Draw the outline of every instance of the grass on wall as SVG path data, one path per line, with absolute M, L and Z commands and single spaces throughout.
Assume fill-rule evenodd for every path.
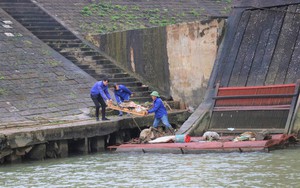
M 98 33 L 102 34 L 117 31 L 137 29 L 149 27 L 164 26 L 182 22 L 182 21 L 192 17 L 196 20 L 206 16 L 206 12 L 205 8 L 198 8 L 196 7 L 190 10 L 176 11 L 171 10 L 166 7 L 154 8 L 146 8 L 139 5 L 141 4 L 131 4 L 130 6 L 124 5 L 114 4 L 109 1 L 105 0 L 92 1 L 88 4 L 83 7 L 80 12 L 83 18 L 89 17 L 92 22 L 83 22 L 78 26 L 87 33 Z M 219 0 L 215 2 L 224 3 L 224 1 L 230 5 L 232 0 Z M 224 8 L 221 13 L 225 13 L 230 11 L 230 6 Z

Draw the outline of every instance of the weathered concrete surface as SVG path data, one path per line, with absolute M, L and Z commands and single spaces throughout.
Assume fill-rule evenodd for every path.
M 211 20 L 200 22 L 186 23 L 175 25 L 167 26 L 167 45 L 168 61 L 170 72 L 170 93 L 174 100 L 180 100 L 188 106 L 196 107 L 203 99 L 212 70 L 218 48 L 218 41 L 222 32 L 221 32 L 224 26 L 224 20 L 213 19 Z
M 95 0 L 97 1 L 83 0 L 35 0 L 39 5 L 43 7 L 56 18 L 66 25 L 73 31 L 78 34 L 84 36 L 88 34 L 105 33 L 136 29 L 156 27 L 161 25 L 165 20 L 169 23 L 176 23 L 189 22 L 197 20 L 207 19 L 209 17 L 227 17 L 231 9 L 231 0 L 221 0 L 217 1 L 205 0 L 191 0 L 187 1 L 175 0 L 164 1 L 150 0 L 145 1 L 127 0 Z M 100 2 L 106 5 L 110 11 L 111 6 L 118 6 L 118 8 L 114 8 L 113 13 L 108 11 L 98 11 L 96 5 Z M 85 15 L 81 13 L 85 7 L 89 14 Z
M 105 136 L 123 129 L 130 129 L 137 128 L 137 124 L 141 128 L 147 127 L 152 125 L 153 119 L 153 115 L 141 117 L 134 117 L 135 121 L 130 117 L 112 117 L 112 121 L 98 122 L 92 120 L 80 121 L 66 124 L 48 125 L 31 126 L 16 128 L 12 128 L 0 129 L 0 133 L 3 138 L 2 143 L 4 147 L 15 148 L 23 147 L 38 144 L 45 143 L 51 141 L 82 138 L 89 137 L 101 136 Z M 189 113 L 185 111 L 176 111 L 172 112 L 169 112 L 169 117 L 170 123 L 178 126 L 184 121 L 186 120 L 189 115 Z
M 0 129 L 0 163 L 21 161 L 21 157 L 32 160 L 38 160 L 48 158 L 68 157 L 70 150 L 86 154 L 90 152 L 104 151 L 108 140 L 103 138 L 110 138 L 109 142 L 114 143 L 122 142 L 129 140 L 124 140 L 122 131 L 128 132 L 131 136 L 127 136 L 127 138 L 138 137 L 138 133 L 137 130 L 151 126 L 154 118 L 153 115 L 142 117 L 127 117 L 123 118 L 117 117 L 113 117 L 111 121 L 97 122 L 93 120 L 81 121 L 66 124 L 29 126 L 25 127 Z M 178 127 L 186 120 L 190 114 L 186 111 L 173 110 L 173 111 L 168 114 L 171 125 Z M 110 135 L 116 135 L 120 133 L 118 137 L 114 136 L 110 137 Z
M 181 103 L 196 108 L 202 101 L 205 93 L 215 59 L 219 43 L 224 26 L 224 20 L 220 19 L 212 19 L 204 21 L 173 25 L 165 27 L 161 27 L 138 30 L 121 32 L 104 35 L 100 35 L 90 36 L 88 39 L 96 45 L 103 51 L 115 59 L 116 59 L 120 66 L 133 73 L 138 75 L 145 83 L 159 90 L 161 94 L 168 98 L 172 97 L 176 101 L 181 101 Z
M 0 34 L 0 100 L 0 127 L 6 127 L 30 123 L 37 123 L 48 120 L 55 121 L 59 121 L 63 119 L 86 119 L 85 111 L 88 107 L 93 105 L 89 95 L 90 88 L 96 80 L 91 77 L 86 73 L 43 43 L 25 29 L 17 22 L 8 15 L 0 8 L 0 20 L 5 21 L 12 21 L 9 25 L 1 21 Z

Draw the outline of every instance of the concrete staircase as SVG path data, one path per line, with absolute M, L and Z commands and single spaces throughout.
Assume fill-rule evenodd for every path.
M 105 77 L 109 77 L 111 83 L 125 84 L 134 94 L 131 100 L 141 103 L 147 101 L 151 101 L 149 87 L 143 85 L 139 80 L 127 73 L 122 69 L 106 58 L 99 52 L 95 50 L 77 37 L 71 32 L 35 4 L 29 0 L 0 0 L 0 7 L 30 31 L 41 40 L 47 44 L 52 48 L 71 61 L 76 65 L 93 77 L 98 80 L 100 80 Z

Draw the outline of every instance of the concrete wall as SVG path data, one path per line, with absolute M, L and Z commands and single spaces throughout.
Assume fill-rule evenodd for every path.
M 194 107 L 199 105 L 204 96 L 216 56 L 218 47 L 218 43 L 217 42 L 220 35 L 219 31 L 222 31 L 224 21 L 223 23 L 215 19 L 205 22 L 198 22 L 175 25 L 167 27 L 167 43 L 168 61 L 170 72 L 170 92 L 174 100 L 178 100 L 182 99 L 185 104 L 190 105 Z
M 166 97 L 171 97 L 175 100 L 181 101 L 186 105 L 194 107 L 198 106 L 202 101 L 216 56 L 218 47 L 218 42 L 222 33 L 224 25 L 224 20 L 218 19 L 212 19 L 207 21 L 186 23 L 162 27 L 138 30 L 127 31 L 102 35 L 87 36 L 86 38 L 91 41 L 103 51 L 116 60 L 116 63 L 140 77 L 144 83 L 148 84 L 160 92 Z

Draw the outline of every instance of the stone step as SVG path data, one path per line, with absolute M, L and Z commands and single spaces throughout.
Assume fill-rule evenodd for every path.
M 105 69 L 97 69 L 97 73 L 104 73 L 109 74 L 122 73 L 122 70 L 119 68 L 109 68 Z
M 0 3 L 0 7 L 4 9 L 22 9 L 26 8 L 27 9 L 31 8 L 35 8 L 38 7 L 34 4 L 30 3 L 15 3 L 5 2 L 1 1 Z
M 135 92 L 133 93 L 133 97 L 147 97 L 151 98 L 150 93 L 152 92 L 148 91 L 138 91 L 140 92 Z
M 66 53 L 66 55 L 71 55 L 81 57 L 86 57 L 86 59 L 88 58 L 92 60 L 93 59 L 93 55 L 94 56 L 101 56 L 103 60 L 104 57 L 100 55 L 99 54 L 99 52 L 91 51 L 90 52 L 91 48 L 89 51 L 81 51 L 81 48 L 75 48 L 71 49 L 64 50 L 66 51 L 64 52 L 63 52 L 62 48 L 61 50 L 63 53 Z
M 41 10 L 33 10 L 29 9 L 23 10 L 22 9 L 16 10 L 12 10 L 9 8 L 3 8 L 3 10 L 4 10 L 8 13 L 13 17 L 15 15 L 21 15 L 21 14 L 25 15 L 30 14 L 45 15 L 46 13 Z
M 78 60 L 79 61 L 86 61 L 88 63 L 99 65 L 103 65 L 112 64 L 109 60 L 105 59 L 106 58 L 102 56 L 102 59 L 96 61 L 91 58 L 93 56 L 80 56 L 75 54 L 71 51 L 72 52 L 66 51 L 61 51 L 60 53 L 64 56 L 68 58 L 70 57 L 70 58 L 74 59 L 74 58 Z
M 146 97 L 134 97 L 130 98 L 130 100 L 135 102 L 136 103 L 141 104 L 147 102 L 151 102 L 152 101 L 151 97 L 147 96 L 148 97 L 144 96 Z
M 43 19 L 47 19 L 51 18 L 52 19 L 49 15 L 40 13 L 35 14 L 29 13 L 24 13 L 22 14 L 14 14 L 12 15 L 14 19 L 15 18 L 16 20 L 29 19 L 34 19 L 32 18 L 38 19 L 36 18 Z
M 12 16 L 16 17 L 16 18 L 24 16 L 22 17 L 33 16 L 31 17 L 43 16 L 48 16 L 49 18 L 49 15 L 41 10 L 38 11 L 35 11 L 31 12 L 33 11 L 18 13 L 19 12 L 14 12 L 13 11 Z M 0 6 L 1 8 L 1 4 Z
M 62 51 L 63 49 L 74 48 L 78 48 L 84 46 L 84 44 L 80 42 L 74 42 L 62 41 L 58 42 L 54 41 L 47 41 L 46 44 L 55 49 L 57 49 L 57 51 Z
M 82 52 L 92 52 L 92 49 L 89 47 L 87 47 L 83 45 L 81 46 L 71 48 L 73 47 L 64 47 L 56 48 L 58 52 L 59 51 L 71 51 L 75 53 Z M 98 51 L 97 54 L 99 54 Z
M 121 73 L 117 74 L 114 74 L 114 77 L 112 78 L 122 78 L 129 77 L 131 76 L 127 73 Z
M 33 27 L 31 26 L 39 27 L 50 26 L 54 27 L 61 26 L 61 24 L 57 22 L 50 22 L 52 23 L 46 22 L 28 22 L 22 21 L 24 22 L 20 22 L 21 24 L 27 28 L 28 27 Z
M 96 60 L 103 60 L 104 56 L 100 55 L 95 55 L 91 57 L 91 59 Z
M 20 19 L 16 21 L 20 22 L 23 26 L 24 24 L 26 28 L 27 25 L 32 26 L 32 25 L 36 26 L 46 26 L 44 25 L 53 26 L 60 26 L 60 25 L 57 21 L 53 20 L 46 21 L 44 20 L 20 20 Z
M 33 33 L 34 32 L 42 32 L 47 31 L 51 29 L 53 31 L 68 31 L 66 30 L 65 29 L 65 28 L 61 26 L 27 26 L 26 28 Z
M 118 82 L 118 84 L 121 84 L 126 86 L 127 87 L 141 87 L 142 85 L 142 83 L 138 81 L 131 82 L 127 82 L 123 81 L 124 82 Z
M 101 80 L 106 77 L 109 78 L 110 82 L 115 83 L 123 84 L 123 82 L 126 86 L 127 83 L 134 82 L 139 82 L 136 78 L 132 77 L 129 75 L 125 73 L 117 73 L 109 75 L 108 75 L 104 73 L 98 73 L 96 74 L 92 74 L 91 76 L 98 80 Z M 121 75 L 124 77 L 119 78 L 115 78 L 118 77 Z
M 126 78 L 110 78 L 110 82 L 116 83 L 120 84 L 118 83 L 125 82 L 133 82 L 137 81 L 137 79 L 133 77 L 128 77 Z
M 78 66 L 78 67 L 84 70 L 85 69 L 90 69 L 90 65 L 89 65 L 75 64 Z
M 104 56 L 103 59 L 94 61 L 97 65 L 105 65 L 112 64 L 111 61 L 110 62 L 107 58 L 106 60 Z
M 91 74 L 96 74 L 96 71 L 93 69 L 85 68 L 83 69 L 86 73 Z
M 128 87 L 130 86 L 126 87 L 133 92 L 135 93 L 138 92 L 144 92 L 149 90 L 148 86 L 134 87 Z
M 79 50 L 79 51 L 86 52 L 92 51 L 92 48 L 91 48 L 87 46 L 88 47 L 81 47 Z M 97 51 L 97 53 L 98 53 L 98 52 Z
M 6 5 L 5 7 L 5 5 L 1 6 L 0 7 L 7 12 L 12 15 L 15 13 L 21 14 L 22 13 L 26 13 L 24 12 L 28 13 L 29 12 L 34 13 L 39 12 L 43 12 L 39 7 L 35 6 L 28 6 L 24 7 L 20 6 L 20 7 L 16 4 L 11 6 L 10 5 Z
M 14 3 L 24 3 L 29 2 L 27 3 L 32 3 L 31 0 L 1 0 L 1 2 Z
M 45 17 L 45 15 L 37 15 L 40 17 L 26 17 L 22 16 L 24 17 L 15 18 L 13 14 L 13 17 L 20 22 L 49 22 L 47 23 L 51 22 L 49 23 L 54 22 L 56 22 L 55 19 L 52 18 L 48 16 Z
M 77 63 L 78 61 L 76 57 L 72 56 L 64 56 L 63 54 L 63 56 L 71 61 L 78 66 L 78 65 L 82 65 Z
M 85 55 L 84 58 L 85 60 L 95 62 L 97 64 L 101 64 L 105 63 L 102 61 L 107 61 L 111 62 L 108 60 L 103 56 L 98 54 L 96 57 L 95 55 L 93 56 Z M 76 56 L 76 54 L 75 54 L 72 52 L 61 52 L 68 56 Z M 77 54 L 77 58 L 82 58 L 84 57 L 80 56 Z
M 65 35 L 59 36 L 45 35 L 36 35 L 38 38 L 43 40 L 46 39 L 44 40 L 59 39 L 63 39 L 61 38 L 66 39 L 77 39 L 77 37 L 73 35 Z
M 73 52 L 80 56 L 99 56 L 99 52 L 91 51 L 75 51 Z M 103 57 L 102 55 L 101 57 Z
M 45 39 L 42 41 L 48 44 L 80 44 L 84 45 L 83 44 L 81 40 L 76 38 L 77 39 L 68 39 L 63 38 L 59 39 Z
M 117 66 L 111 63 L 111 64 L 95 65 L 97 66 L 94 68 L 99 69 L 106 69 L 119 68 Z
M 63 36 L 61 37 L 66 36 L 73 36 L 75 37 L 70 31 L 66 30 L 53 30 L 51 31 L 31 31 L 34 35 L 39 36 Z

